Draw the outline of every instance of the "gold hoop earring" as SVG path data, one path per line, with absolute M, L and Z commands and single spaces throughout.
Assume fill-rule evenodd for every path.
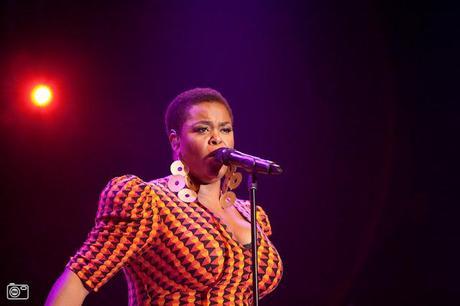
M 222 186 L 221 194 L 222 194 L 219 200 L 220 206 L 224 209 L 233 206 L 236 200 L 236 195 L 233 191 L 229 191 L 229 189 L 232 190 L 236 189 L 240 184 L 242 180 L 242 174 L 236 171 L 236 166 L 228 166 L 227 172 L 224 177 L 224 182 Z

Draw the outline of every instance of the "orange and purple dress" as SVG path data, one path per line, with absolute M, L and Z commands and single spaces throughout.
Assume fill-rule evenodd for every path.
M 227 230 L 224 224 L 205 207 L 198 202 L 184 203 L 167 186 L 167 178 L 146 182 L 133 175 L 125 175 L 111 180 L 100 195 L 99 205 L 95 224 L 83 245 L 66 266 L 77 275 L 88 290 L 96 292 L 116 273 L 122 269 L 127 280 L 129 291 L 129 305 L 248 305 L 252 303 L 251 249 L 235 240 Z M 271 228 L 266 213 L 258 205 L 257 210 L 259 273 L 259 293 L 261 298 L 276 288 L 282 276 L 282 264 L 279 254 L 269 239 Z M 246 220 L 250 221 L 250 209 L 248 201 L 236 200 L 235 207 Z

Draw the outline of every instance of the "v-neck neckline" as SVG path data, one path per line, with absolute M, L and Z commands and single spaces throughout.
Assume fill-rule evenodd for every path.
M 223 222 L 221 218 L 213 212 L 206 206 L 197 199 L 195 201 L 188 203 L 183 202 L 178 196 L 176 192 L 170 191 L 167 185 L 168 176 L 164 178 L 165 183 L 161 182 L 162 186 L 167 189 L 174 194 L 177 200 L 184 203 L 189 205 L 194 204 L 199 207 L 209 215 L 211 219 L 215 220 L 217 224 L 219 224 L 223 229 L 228 238 L 240 247 L 243 251 L 247 250 L 251 250 L 252 240 L 247 244 L 244 244 L 234 238 L 234 234 L 229 230 L 227 224 Z M 239 207 L 242 200 L 236 199 L 235 204 L 233 205 L 242 218 L 251 225 L 250 215 L 245 215 L 247 214 L 241 210 L 243 209 Z M 260 245 L 261 233 L 262 231 L 259 225 L 260 224 L 256 224 L 257 230 L 258 231 L 257 236 L 257 245 Z M 246 245 L 250 245 L 247 248 Z
M 235 234 L 231 231 L 229 230 L 228 226 L 218 215 L 213 212 L 206 206 L 197 199 L 196 201 L 190 203 L 194 203 L 201 208 L 213 219 L 222 227 L 229 239 L 237 244 L 241 249 L 246 250 L 250 250 L 250 247 L 246 247 L 245 245 L 251 245 L 252 241 L 246 244 L 241 243 L 240 241 L 235 238 Z M 241 211 L 239 207 L 239 202 L 237 205 L 235 201 L 234 206 L 236 210 L 240 215 L 243 219 L 251 225 L 251 223 L 248 219 L 245 213 Z M 260 237 L 260 233 L 258 233 L 257 237 L 259 238 Z M 241 200 L 236 200 L 239 201 Z

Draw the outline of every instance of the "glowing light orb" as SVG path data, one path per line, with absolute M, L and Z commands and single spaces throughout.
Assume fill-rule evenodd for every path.
M 46 85 L 41 84 L 36 86 L 32 89 L 31 95 L 31 99 L 34 105 L 38 106 L 39 107 L 46 107 L 51 102 L 53 97 L 53 93 L 50 87 Z

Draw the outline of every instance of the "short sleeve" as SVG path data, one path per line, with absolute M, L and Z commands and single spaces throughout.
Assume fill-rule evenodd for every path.
M 158 226 L 158 217 L 156 201 L 159 199 L 150 185 L 133 175 L 124 175 L 111 180 L 101 193 L 99 201 L 95 224 L 82 246 L 70 260 L 66 266 L 77 275 L 88 290 L 97 292 L 99 288 L 103 285 L 129 261 L 149 245 L 156 233 Z
M 260 225 L 261 225 L 264 232 L 267 236 L 270 236 L 272 233 L 271 226 L 268 217 L 266 213 L 262 208 L 262 207 L 257 205 L 257 220 Z

